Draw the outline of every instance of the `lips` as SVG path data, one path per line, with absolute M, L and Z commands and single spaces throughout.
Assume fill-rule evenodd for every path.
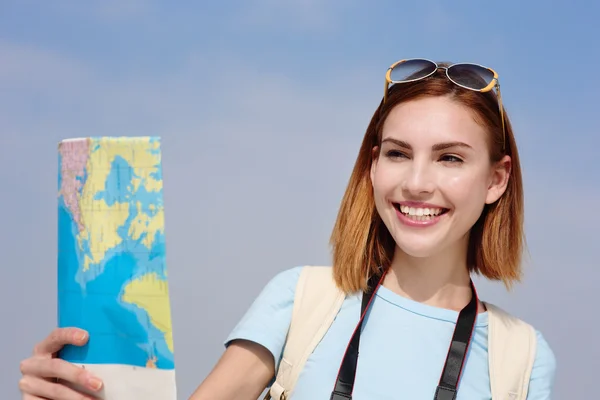
M 448 213 L 449 209 L 426 203 L 419 203 L 404 202 L 400 203 L 392 203 L 397 213 L 399 220 L 404 224 L 413 227 L 426 227 L 434 225 L 438 223 L 444 214 Z

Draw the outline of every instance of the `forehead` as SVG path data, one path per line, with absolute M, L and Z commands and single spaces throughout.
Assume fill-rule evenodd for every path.
M 465 106 L 449 98 L 445 97 L 428 97 L 401 103 L 392 109 L 383 125 L 382 139 L 393 138 L 405 141 L 416 147 L 422 144 L 428 146 L 439 142 L 462 141 L 474 147 L 486 144 L 487 131 L 476 121 L 474 112 Z

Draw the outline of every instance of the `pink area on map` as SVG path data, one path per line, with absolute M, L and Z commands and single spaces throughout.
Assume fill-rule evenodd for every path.
M 79 139 L 77 140 L 61 142 L 59 145 L 59 152 L 61 156 L 61 186 L 59 190 L 59 195 L 62 195 L 66 206 L 71 212 L 74 220 L 77 224 L 79 231 L 83 231 L 83 225 L 81 219 L 79 193 L 83 184 L 82 179 L 84 175 L 89 155 L 90 139 Z

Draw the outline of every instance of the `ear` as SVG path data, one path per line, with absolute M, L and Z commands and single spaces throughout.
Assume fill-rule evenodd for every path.
M 486 199 L 486 204 L 491 204 L 497 201 L 505 192 L 511 175 L 512 163 L 510 156 L 505 155 L 502 159 L 493 165 L 490 172 L 490 176 Z
M 379 148 L 380 147 L 376 146 L 372 148 L 372 160 L 371 164 L 370 173 L 371 184 L 373 185 L 374 181 L 374 179 L 377 167 L 377 164 L 379 156 Z

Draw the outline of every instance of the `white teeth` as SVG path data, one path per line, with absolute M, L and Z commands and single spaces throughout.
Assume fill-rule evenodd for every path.
M 442 212 L 442 208 L 417 208 L 400 205 L 400 211 L 405 214 L 416 217 L 423 217 L 434 216 L 438 215 Z

